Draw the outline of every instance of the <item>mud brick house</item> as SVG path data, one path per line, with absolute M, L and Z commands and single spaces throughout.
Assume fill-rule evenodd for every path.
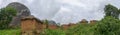
M 67 24 L 63 24 L 62 26 L 63 30 L 66 30 L 70 28 L 71 27 L 73 27 L 78 26 L 74 23 L 71 23 Z
M 49 22 L 48 20 L 48 29 L 54 30 L 59 28 L 58 27 L 55 21 L 50 20 Z
M 51 20 L 41 20 L 43 23 L 43 27 L 47 29 L 52 29 L 50 30 L 58 29 L 58 26 L 55 21 Z
M 70 27 L 69 24 L 63 24 L 62 26 L 63 30 L 66 30 Z
M 48 28 L 47 27 L 47 24 L 44 24 L 43 22 L 42 27 L 44 29 Z
M 92 25 L 93 25 L 98 21 L 96 20 L 91 20 L 90 23 Z
M 53 29 L 57 29 L 59 28 L 55 25 L 48 25 L 48 29 L 55 30 Z
M 76 24 L 74 23 L 69 23 L 69 26 L 72 27 L 76 26 Z
M 22 35 L 37 35 L 41 33 L 44 29 L 42 24 L 44 24 L 42 22 L 33 16 L 28 16 L 21 19 L 21 25 Z
M 82 19 L 79 23 L 83 24 L 87 24 L 89 22 L 85 19 Z

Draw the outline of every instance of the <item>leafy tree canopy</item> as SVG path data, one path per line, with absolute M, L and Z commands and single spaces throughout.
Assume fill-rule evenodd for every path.
M 104 10 L 106 15 L 104 16 L 111 16 L 115 18 L 118 18 L 119 16 L 120 11 L 118 10 L 119 9 L 114 6 L 110 4 L 109 4 L 105 6 Z
M 98 23 L 95 28 L 95 34 L 106 35 L 120 35 L 119 32 L 120 34 L 120 26 L 119 28 L 120 24 L 120 20 L 119 19 L 115 19 L 114 17 L 109 16 L 107 17 L 106 17 L 99 22 Z

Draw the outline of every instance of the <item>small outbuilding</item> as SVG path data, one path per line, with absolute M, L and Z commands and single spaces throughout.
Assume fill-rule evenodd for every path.
M 82 24 L 87 24 L 89 22 L 85 19 L 83 19 L 79 22 Z
M 96 24 L 98 21 L 96 20 L 91 20 L 90 23 L 92 25 Z
M 41 21 L 33 16 L 28 16 L 21 19 L 21 25 L 22 35 L 39 35 L 44 29 L 42 24 L 43 24 Z

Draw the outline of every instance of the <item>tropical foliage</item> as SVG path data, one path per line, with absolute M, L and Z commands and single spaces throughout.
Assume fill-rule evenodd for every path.
M 104 10 L 106 15 L 104 16 L 111 16 L 118 19 L 119 18 L 120 10 L 114 6 L 110 4 L 109 4 L 105 6 Z
M 97 24 L 95 28 L 95 32 L 96 34 L 105 35 L 120 35 L 119 32 L 120 34 L 120 20 L 119 19 L 115 19 L 115 18 L 108 16 L 110 17 L 106 17 L 99 22 Z
M 12 18 L 12 17 L 16 15 L 16 10 L 14 8 L 10 7 L 8 7 L 0 9 L 0 29 L 3 29 L 8 28 L 8 24 L 11 22 Z

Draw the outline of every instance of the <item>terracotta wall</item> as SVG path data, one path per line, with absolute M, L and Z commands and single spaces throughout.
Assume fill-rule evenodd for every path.
M 35 19 L 28 19 L 26 20 L 22 20 L 21 22 L 21 26 L 22 34 L 28 34 L 26 35 L 31 34 L 35 34 L 33 35 L 41 33 L 44 29 L 43 28 L 42 23 L 37 22 Z
M 47 24 L 42 24 L 44 29 L 48 28 L 47 27 Z
M 74 23 L 69 23 L 69 26 L 72 27 L 76 26 L 76 24 Z
M 92 25 L 96 24 L 97 20 L 91 20 L 90 23 Z
M 74 23 L 70 23 L 68 24 L 64 24 L 62 25 L 62 29 L 65 30 L 69 29 L 69 28 L 77 26 L 78 25 Z
M 57 25 L 48 25 L 48 28 L 54 30 L 54 29 L 58 29 Z
M 69 25 L 65 24 L 62 25 L 63 30 L 67 30 L 69 27 Z
M 35 22 L 32 20 L 23 20 L 25 21 L 21 21 L 21 27 L 22 31 L 28 31 L 36 29 L 35 28 Z

